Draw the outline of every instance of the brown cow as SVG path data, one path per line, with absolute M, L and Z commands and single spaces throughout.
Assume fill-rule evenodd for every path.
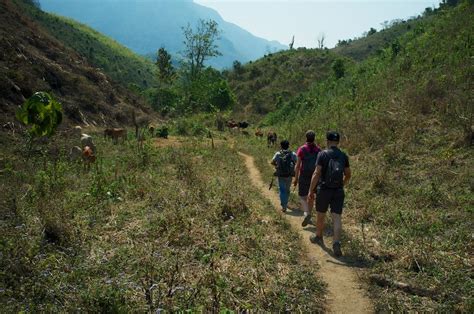
M 230 129 L 232 129 L 239 126 L 240 125 L 236 122 L 234 121 L 236 120 L 231 120 L 227 121 L 227 127 Z
M 255 133 L 255 136 L 258 137 L 262 138 L 264 134 L 261 130 L 262 129 L 257 129 Z
M 127 130 L 123 128 L 108 128 L 104 130 L 104 138 L 106 138 L 108 137 L 112 139 L 114 143 L 114 144 L 118 143 L 118 139 L 121 138 L 124 143 L 127 137 Z
M 84 169 L 85 171 L 89 171 L 92 163 L 95 163 L 96 159 L 96 157 L 91 147 L 87 146 L 85 146 L 82 151 L 82 157 L 84 164 Z
M 270 131 L 269 131 L 267 135 L 267 146 L 270 147 L 275 145 L 277 141 L 277 136 L 276 132 Z

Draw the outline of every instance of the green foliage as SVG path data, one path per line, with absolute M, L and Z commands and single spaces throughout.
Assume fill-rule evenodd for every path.
M 158 88 L 154 88 L 146 90 L 144 94 L 148 98 L 151 105 L 154 110 L 160 113 L 165 116 L 170 114 L 172 115 L 175 111 L 181 98 L 180 94 L 175 88 L 171 87 L 162 87 Z
M 163 47 L 158 50 L 156 64 L 158 68 L 158 73 L 160 81 L 166 83 L 170 83 L 175 73 L 175 72 L 174 68 L 172 64 L 171 55 L 167 52 L 165 48 L 164 49 Z
M 29 133 L 36 137 L 47 136 L 51 136 L 62 121 L 62 108 L 61 104 L 54 100 L 51 95 L 45 92 L 36 92 L 35 94 L 25 101 L 21 107 L 17 110 L 16 115 L 17 119 L 24 124 L 30 127 Z
M 272 54 L 256 61 L 245 65 L 227 74 L 228 81 L 231 88 L 235 93 L 237 102 L 234 109 L 239 112 L 245 111 L 244 107 L 249 108 L 255 113 L 260 115 L 269 113 L 274 111 L 279 104 L 286 102 L 305 91 L 316 81 L 320 81 L 326 79 L 331 73 L 331 66 L 334 60 L 341 58 L 333 53 L 318 49 L 297 48 Z
M 344 77 L 345 71 L 344 61 L 341 59 L 336 59 L 332 64 L 331 68 L 332 68 L 333 71 L 336 78 L 337 79 Z
M 211 20 L 204 20 L 200 19 L 197 24 L 194 30 L 189 23 L 183 30 L 185 49 L 183 53 L 189 66 L 189 70 L 190 80 L 193 81 L 198 76 L 205 66 L 204 62 L 210 58 L 221 55 L 218 49 L 217 40 L 219 40 L 221 31 L 219 30 L 217 21 Z

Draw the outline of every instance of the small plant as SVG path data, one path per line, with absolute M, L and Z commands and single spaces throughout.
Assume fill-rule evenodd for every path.
M 17 119 L 24 124 L 31 127 L 29 131 L 30 134 L 35 137 L 47 136 L 51 136 L 55 131 L 62 121 L 62 107 L 60 103 L 53 99 L 51 95 L 45 92 L 36 92 L 33 96 L 26 100 L 16 113 Z

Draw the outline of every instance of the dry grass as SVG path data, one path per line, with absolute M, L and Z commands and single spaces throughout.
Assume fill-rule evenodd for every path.
M 246 173 L 236 152 L 223 145 L 213 151 L 206 141 L 187 139 L 185 145 L 155 147 L 151 141 L 146 143 L 143 151 L 137 151 L 135 141 L 131 140 L 120 146 L 105 141 L 98 134 L 95 138 L 99 149 L 97 168 L 88 173 L 83 173 L 81 166 L 68 162 L 63 156 L 54 164 L 48 159 L 33 157 L 26 161 L 21 157 L 21 150 L 2 151 L 1 193 L 8 196 L 2 203 L 2 248 L 1 301 L 7 311 L 33 310 L 38 311 L 76 310 L 111 311 L 185 310 L 262 309 L 273 311 L 306 311 L 323 307 L 324 285 L 314 278 L 316 270 L 306 266 L 294 235 L 268 204 L 248 183 Z M 21 140 L 2 135 L 2 140 L 11 147 L 20 147 Z M 66 144 L 58 140 L 61 148 Z

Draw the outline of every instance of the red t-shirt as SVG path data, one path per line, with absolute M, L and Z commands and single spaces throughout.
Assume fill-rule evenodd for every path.
M 297 152 L 297 156 L 302 162 L 302 166 L 300 169 L 300 174 L 303 170 L 304 166 L 304 158 L 303 158 L 305 153 L 318 153 L 322 150 L 321 149 L 318 144 L 306 142 L 305 144 L 298 148 Z

